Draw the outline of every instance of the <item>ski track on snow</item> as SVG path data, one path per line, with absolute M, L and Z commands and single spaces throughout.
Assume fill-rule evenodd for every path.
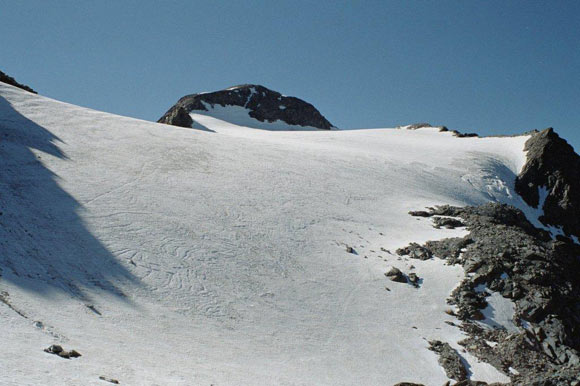
M 382 129 L 317 131 L 283 130 L 279 121 L 271 132 L 266 124 L 257 129 L 228 123 L 228 109 L 191 116 L 197 123 L 216 132 L 173 127 L 103 113 L 55 101 L 0 84 L 0 158 L 8 166 L 0 180 L 0 241 L 0 290 L 8 294 L 11 303 L 25 318 L 0 301 L 0 318 L 5 346 L 13 348 L 0 355 L 0 369 L 7 384 L 101 384 L 100 375 L 118 379 L 122 384 L 309 385 L 375 385 L 409 381 L 441 385 L 447 380 L 426 340 L 439 339 L 455 344 L 464 336 L 458 329 L 446 324 L 446 298 L 464 275 L 460 266 L 446 266 L 441 260 L 413 261 L 387 253 L 409 243 L 462 235 L 466 230 L 433 229 L 428 219 L 411 218 L 406 212 L 438 204 L 469 205 L 491 201 L 514 202 L 513 179 L 524 163 L 523 145 L 527 137 L 497 138 L 457 138 L 433 129 L 409 130 Z M 391 282 L 382 274 L 392 265 L 408 273 L 411 265 L 424 281 L 420 289 Z M 509 378 L 464 353 L 474 380 L 505 381 Z M 84 356 L 68 362 L 41 350 L 56 342 L 78 350 Z M 353 247 L 357 254 L 346 253 L 346 245 Z

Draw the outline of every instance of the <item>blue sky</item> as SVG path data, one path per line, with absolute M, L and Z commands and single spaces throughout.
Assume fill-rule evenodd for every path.
M 0 69 L 45 95 L 68 102 L 110 112 L 156 121 L 180 96 L 194 92 L 215 90 L 242 83 L 255 83 L 310 101 L 334 124 L 342 128 L 385 127 L 424 121 L 464 131 L 474 131 L 484 134 L 509 134 L 552 126 L 579 151 L 580 140 L 580 2 L 576 1 L 287 1 L 83 1 L 0 1 Z

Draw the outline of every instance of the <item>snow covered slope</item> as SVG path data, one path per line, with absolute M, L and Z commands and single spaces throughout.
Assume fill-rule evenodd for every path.
M 434 229 L 429 221 L 412 218 L 406 212 L 437 204 L 478 204 L 495 200 L 514 200 L 513 181 L 525 161 L 523 146 L 528 137 L 490 138 L 460 138 L 428 128 L 417 130 L 375 129 L 331 131 L 267 131 L 233 125 L 213 116 L 198 114 L 193 119 L 214 132 L 176 127 L 126 118 L 62 103 L 0 83 L 0 294 L 0 327 L 4 349 L 0 354 L 0 380 L 3 384 L 62 385 L 102 385 L 101 375 L 132 385 L 385 385 L 407 380 L 438 386 L 447 380 L 426 340 L 439 339 L 455 344 L 463 333 L 448 324 L 445 299 L 464 274 L 460 266 L 445 266 L 442 260 L 408 261 L 389 252 L 408 243 L 464 234 L 463 230 Z M 392 265 L 407 271 L 412 264 L 423 281 L 421 288 L 390 282 L 383 274 Z M 464 353 L 474 380 L 507 381 L 508 377 Z M 83 356 L 69 361 L 41 351 L 54 342 L 79 351 Z

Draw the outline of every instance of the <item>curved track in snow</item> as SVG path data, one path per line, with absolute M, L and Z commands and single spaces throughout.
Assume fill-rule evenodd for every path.
M 229 124 L 225 116 L 191 115 L 196 122 L 214 132 L 180 128 L 111 115 L 63 103 L 0 84 L 0 158 L 4 169 L 0 178 L 0 269 L 0 288 L 24 316 L 0 302 L 0 322 L 8 337 L 4 343 L 20 354 L 0 353 L 0 367 L 13 384 L 100 384 L 99 375 L 120 379 L 123 384 L 310 385 L 388 384 L 408 380 L 440 385 L 447 380 L 426 340 L 438 339 L 454 343 L 463 336 L 458 329 L 446 324 L 445 299 L 463 275 L 462 268 L 445 266 L 442 261 L 407 261 L 388 252 L 408 243 L 462 234 L 462 230 L 436 230 L 426 221 L 407 216 L 407 211 L 437 204 L 471 205 L 493 200 L 513 200 L 512 178 L 524 163 L 523 145 L 527 137 L 485 138 L 459 138 L 431 129 L 411 130 L 377 129 L 342 131 L 269 131 Z M 388 281 L 383 274 L 392 265 L 409 272 L 411 264 L 424 280 L 421 289 Z M 508 379 L 494 369 L 467 356 L 474 379 L 491 381 Z M 57 341 L 84 354 L 80 359 L 66 362 L 41 350 Z M 346 245 L 353 247 L 357 254 L 346 253 Z

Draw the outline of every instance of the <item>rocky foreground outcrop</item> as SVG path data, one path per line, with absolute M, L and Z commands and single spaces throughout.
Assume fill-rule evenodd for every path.
M 0 71 L 0 82 L 3 82 L 22 89 L 32 93 L 38 93 L 35 91 L 31 88 L 25 85 L 18 83 L 15 79 Z
M 279 120 L 291 125 L 308 126 L 328 130 L 334 127 L 314 106 L 298 98 L 286 96 L 262 86 L 248 84 L 232 87 L 227 89 L 214 92 L 188 95 L 182 98 L 161 117 L 157 122 L 184 127 L 191 127 L 192 121 L 189 113 L 193 111 L 208 111 L 208 107 L 212 108 L 217 105 L 224 106 L 240 106 L 249 110 L 249 116 L 261 122 L 273 122 Z
M 574 152 L 574 149 L 551 128 L 539 132 L 535 132 L 526 143 L 524 149 L 527 153 L 527 161 L 522 171 L 517 177 L 515 187 L 518 194 L 532 207 L 542 206 L 544 213 L 539 219 L 543 224 L 561 227 L 565 234 L 580 237 L 580 156 Z M 541 189 L 545 189 L 547 194 L 543 203 L 540 194 Z
M 443 258 L 451 264 L 463 264 L 466 274 L 463 281 L 452 293 L 448 303 L 456 306 L 456 316 L 464 322 L 461 327 L 470 337 L 459 343 L 472 354 L 510 376 L 514 385 L 569 385 L 579 380 L 580 371 L 580 246 L 568 238 L 560 237 L 554 240 L 547 231 L 535 228 L 520 210 L 504 204 L 490 203 L 476 207 L 455 207 L 447 205 L 409 213 L 415 216 L 433 218 L 435 227 L 439 218 L 458 218 L 470 232 L 467 236 L 427 242 L 423 245 L 413 244 L 396 252 L 417 259 Z M 518 332 L 503 329 L 489 330 L 476 322 L 485 318 L 481 311 L 488 306 L 487 299 L 494 291 L 514 303 L 515 311 L 513 323 L 520 327 Z

